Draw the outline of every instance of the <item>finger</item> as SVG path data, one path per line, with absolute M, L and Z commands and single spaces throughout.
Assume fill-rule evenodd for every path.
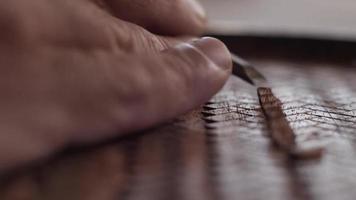
M 95 115 L 80 115 L 74 112 L 71 121 L 82 124 L 76 124 L 74 132 L 80 132 L 70 136 L 65 140 L 74 143 L 91 143 L 145 129 L 166 121 L 186 112 L 204 103 L 222 87 L 231 73 L 231 56 L 225 45 L 216 39 L 210 38 L 204 38 L 189 44 L 185 43 L 169 49 L 159 55 L 155 54 L 148 56 L 133 55 L 117 56 L 105 55 L 99 62 L 100 67 L 95 68 L 97 79 L 88 79 L 101 85 L 81 90 L 86 91 L 96 99 L 101 99 L 93 104 L 89 101 L 90 106 L 85 109 L 87 113 L 95 113 Z M 79 101 L 82 106 L 83 101 Z
M 119 19 L 111 17 L 108 21 L 113 30 L 112 32 L 114 35 L 116 44 L 119 48 L 127 53 L 141 53 L 152 54 L 152 52 L 159 52 L 161 51 L 177 45 L 183 42 L 188 42 L 193 38 L 190 36 L 173 37 L 167 36 L 162 36 L 154 34 L 139 26 L 131 23 L 129 23 Z
M 189 44 L 183 44 L 165 51 L 161 55 L 149 58 L 145 57 L 131 59 L 131 64 L 136 70 L 135 76 L 129 79 L 131 82 L 126 90 L 131 91 L 130 97 L 127 102 L 123 102 L 120 108 L 127 110 L 122 113 L 131 113 L 120 118 L 126 123 L 121 123 L 120 130 L 124 133 L 143 129 L 168 120 L 178 115 L 186 112 L 200 105 L 206 101 L 222 87 L 231 73 L 231 56 L 225 45 L 216 39 L 210 38 L 204 38 Z M 118 77 L 112 79 L 122 88 L 122 80 Z M 121 77 L 123 74 L 117 74 Z
M 63 97 L 70 105 L 64 121 L 68 122 L 58 132 L 64 132 L 69 134 L 58 134 L 62 139 L 59 145 L 68 144 L 86 144 L 124 135 L 151 127 L 167 121 L 204 103 L 220 89 L 230 75 L 232 66 L 231 55 L 223 43 L 216 39 L 210 38 L 205 38 L 189 43 L 181 44 L 158 54 L 125 54 L 98 52 L 94 55 L 95 60 L 80 59 L 74 63 L 84 63 L 75 68 L 76 72 L 71 71 L 77 78 L 68 77 L 70 82 L 75 81 L 75 90 L 80 91 Z M 67 89 L 63 88 L 64 95 Z
M 95 61 L 88 61 L 81 58 L 74 63 L 84 63 L 74 70 L 81 73 L 74 73 L 71 69 L 71 73 L 78 77 L 74 79 L 70 75 L 68 82 L 76 81 L 75 90 L 81 91 L 71 95 L 63 96 L 69 107 L 64 119 L 65 123 L 59 126 L 58 133 L 68 133 L 59 135 L 55 145 L 50 145 L 49 149 L 53 149 L 57 146 L 85 144 L 96 142 L 152 127 L 160 123 L 165 122 L 198 106 L 205 102 L 221 88 L 231 73 L 232 63 L 230 53 L 221 41 L 211 38 L 205 38 L 189 43 L 181 44 L 173 48 L 166 50 L 160 54 L 153 54 L 149 56 L 137 53 L 134 58 L 132 54 L 120 55 L 97 52 Z M 39 132 L 47 133 L 46 129 Z M 67 88 L 62 90 L 66 94 Z
M 116 17 L 126 20 L 141 26 L 154 33 L 166 35 L 194 35 L 202 33 L 205 26 L 205 14 L 204 10 L 196 0 L 173 0 L 169 1 L 165 0 L 152 0 L 148 1 L 136 0 L 102 0 L 109 6 L 107 6 Z

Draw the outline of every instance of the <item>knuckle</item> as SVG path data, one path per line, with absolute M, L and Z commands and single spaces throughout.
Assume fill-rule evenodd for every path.
M 163 41 L 159 39 L 154 35 L 150 33 L 146 30 L 140 27 L 136 27 L 133 33 L 132 35 L 131 33 L 131 40 L 135 47 L 137 52 L 146 52 L 159 51 L 163 50 L 167 47 L 165 43 L 163 43 Z
M 116 44 L 124 51 L 130 53 L 147 53 L 158 52 L 167 48 L 168 48 L 168 44 L 162 39 L 149 32 L 145 29 L 139 26 L 132 24 L 120 23 L 120 26 L 117 26 L 117 22 L 113 24 L 114 33 L 116 38 Z

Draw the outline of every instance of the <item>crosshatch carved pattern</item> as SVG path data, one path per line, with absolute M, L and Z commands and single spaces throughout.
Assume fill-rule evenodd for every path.
M 281 63 L 257 63 L 257 65 L 261 65 L 260 69 L 268 78 L 273 88 L 274 93 L 283 103 L 283 110 L 292 127 L 300 139 L 303 135 L 312 133 L 317 134 L 323 137 L 334 136 L 346 137 L 354 139 L 356 135 L 356 69 L 348 68 L 339 69 L 334 66 L 317 65 L 307 69 L 302 66 L 286 67 Z M 209 102 L 205 106 L 203 113 L 207 122 L 207 127 L 219 131 L 226 129 L 244 128 L 249 127 L 248 131 L 265 132 L 263 114 L 258 101 L 256 94 L 251 93 L 252 88 L 250 86 L 248 91 L 240 86 L 246 84 L 236 80 L 230 80 L 225 89 L 217 95 Z
M 243 165 L 247 165 L 243 175 L 237 175 L 231 172 L 227 172 L 229 178 L 223 176 L 222 179 L 236 179 L 225 186 L 231 189 L 231 193 L 225 193 L 231 200 L 238 192 L 232 189 L 237 185 L 241 186 L 241 180 L 245 180 L 243 188 L 252 193 L 246 194 L 249 199 L 259 199 L 263 196 L 266 198 L 283 199 L 283 193 L 274 187 L 291 187 L 290 195 L 295 199 L 355 199 L 356 193 L 351 188 L 356 186 L 356 164 L 355 160 L 356 156 L 356 68 L 322 64 L 276 62 L 268 61 L 260 62 L 253 62 L 270 82 L 274 93 L 283 102 L 283 110 L 290 124 L 297 136 L 297 143 L 303 145 L 312 142 L 325 145 L 326 152 L 320 161 L 306 162 L 297 162 L 290 165 L 290 161 L 284 161 L 273 152 L 269 151 L 265 140 L 268 136 L 262 111 L 254 88 L 235 78 L 231 78 L 223 90 L 204 106 L 203 116 L 211 140 L 219 141 L 219 148 L 226 149 L 224 153 L 226 160 L 220 162 L 219 168 L 222 175 L 226 173 L 224 166 L 231 169 L 231 162 L 244 158 Z M 253 193 L 252 189 L 258 190 Z M 243 156 L 240 152 L 247 154 Z

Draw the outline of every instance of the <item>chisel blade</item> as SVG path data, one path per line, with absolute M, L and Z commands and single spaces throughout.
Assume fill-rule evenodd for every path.
M 233 63 L 233 69 L 232 74 L 240 78 L 250 84 L 258 87 L 262 87 L 267 86 L 267 81 L 265 77 L 248 62 L 240 57 L 232 53 L 231 54 L 231 55 Z

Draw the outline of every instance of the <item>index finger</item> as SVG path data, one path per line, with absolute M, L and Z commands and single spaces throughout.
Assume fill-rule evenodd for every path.
M 156 34 L 169 35 L 198 35 L 204 31 L 206 21 L 204 9 L 201 6 L 196 0 L 143 0 L 102 0 L 107 4 L 108 8 L 116 17 L 139 25 Z

